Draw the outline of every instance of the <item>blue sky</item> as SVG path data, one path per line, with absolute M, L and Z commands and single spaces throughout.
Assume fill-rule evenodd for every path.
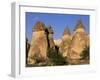
M 25 21 L 26 25 L 26 36 L 29 40 L 30 41 L 31 41 L 32 33 L 32 28 L 37 21 L 42 21 L 46 26 L 51 25 L 54 31 L 54 39 L 58 39 L 61 38 L 61 37 L 63 33 L 65 28 L 68 26 L 71 32 L 72 35 L 73 33 L 73 31 L 78 20 L 79 19 L 81 19 L 83 24 L 85 27 L 86 32 L 89 33 L 89 15 L 85 15 L 73 14 L 55 14 L 51 13 L 53 14 L 49 13 L 40 13 L 26 12 L 25 16 L 26 18 L 26 23 Z

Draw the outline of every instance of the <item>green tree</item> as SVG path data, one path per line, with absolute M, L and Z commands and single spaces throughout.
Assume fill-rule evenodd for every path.
M 49 48 L 48 51 L 48 55 L 47 55 L 50 60 L 52 61 L 53 65 L 63 65 L 67 64 L 66 59 L 65 61 L 65 57 L 64 59 L 61 54 L 59 52 L 52 48 Z
M 83 57 L 80 59 L 89 59 L 90 55 L 90 51 L 89 46 L 86 46 L 82 52 L 80 56 Z

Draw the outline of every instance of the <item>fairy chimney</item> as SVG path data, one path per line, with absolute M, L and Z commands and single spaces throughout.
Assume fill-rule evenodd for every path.
M 77 23 L 74 30 L 74 34 L 72 38 L 72 43 L 71 41 L 70 49 L 67 56 L 68 56 L 68 58 L 73 60 L 77 60 L 81 59 L 81 56 L 80 55 L 85 47 L 88 46 L 89 46 L 89 35 L 85 32 L 85 28 L 80 18 L 77 22 Z M 73 62 L 72 60 L 71 62 Z
M 69 28 L 68 27 L 66 28 L 65 29 L 63 33 L 62 40 L 61 38 L 61 43 L 59 49 L 59 50 L 63 57 L 66 57 L 68 52 L 68 47 L 70 46 L 71 42 L 71 34 Z
M 53 36 L 54 33 L 52 27 L 49 25 L 46 29 L 47 40 L 48 44 L 48 48 L 54 48 L 55 46 Z
M 41 61 L 42 61 L 46 60 L 47 56 L 47 49 L 48 43 L 47 45 L 47 40 L 45 32 L 45 24 L 39 21 L 37 22 L 36 23 L 33 27 L 32 32 L 32 38 L 30 46 L 30 49 L 28 55 L 28 60 L 27 58 L 28 64 L 35 64 L 36 62 L 36 60 Z
M 82 19 L 79 19 L 76 24 L 74 31 L 74 34 L 78 32 L 85 32 L 85 28 L 81 20 Z

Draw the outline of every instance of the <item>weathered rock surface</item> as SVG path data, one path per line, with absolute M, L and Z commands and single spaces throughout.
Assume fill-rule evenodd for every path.
M 70 61 L 71 59 L 70 63 L 73 63 L 73 60 L 75 64 L 75 62 L 78 63 L 79 61 L 80 58 L 81 60 L 81 56 L 80 55 L 86 46 L 89 46 L 89 37 L 87 33 L 86 33 L 83 25 L 81 21 L 82 20 L 78 20 L 78 21 L 74 30 L 74 35 L 73 35 L 70 47 L 68 51 L 68 55 L 67 56 L 69 59 Z
M 89 36 L 90 35 L 85 32 L 85 28 L 81 20 L 78 20 L 78 21 L 75 27 L 74 32 L 72 36 L 71 35 L 69 28 L 67 27 L 64 31 L 62 36 L 61 39 L 55 40 L 54 41 L 53 36 L 54 32 L 51 26 L 45 27 L 45 24 L 39 21 L 33 26 L 32 33 L 32 39 L 30 44 L 30 48 L 27 48 L 28 53 L 27 64 L 31 64 L 44 65 L 48 63 L 51 64 L 48 57 L 47 56 L 48 52 L 47 54 L 49 48 L 52 48 L 58 52 L 56 53 L 60 53 L 65 59 L 66 57 L 66 62 L 67 60 L 69 64 L 88 64 L 89 62 L 89 60 L 87 59 L 81 59 L 83 58 L 79 55 L 81 55 L 83 50 L 84 50 L 84 48 L 88 46 L 88 48 L 90 44 L 89 41 L 90 43 Z
M 61 42 L 59 49 L 59 50 L 63 57 L 67 57 L 68 51 L 68 49 L 71 43 L 71 36 L 69 28 L 67 27 L 64 31 Z
M 30 48 L 28 55 L 28 61 L 27 59 L 29 65 L 30 64 L 35 64 L 35 63 L 44 61 L 44 63 L 47 59 L 47 50 L 50 48 L 54 48 L 55 46 L 54 40 L 53 37 L 53 32 L 54 34 L 52 27 L 51 26 L 45 27 L 45 24 L 41 22 L 37 22 L 34 26 L 32 30 L 33 34 L 32 32 L 32 38 Z
M 61 41 L 61 39 L 56 39 L 55 41 L 54 39 L 55 46 L 56 46 L 60 47 Z
M 47 56 L 47 46 L 48 48 L 47 40 L 45 32 L 45 25 L 41 22 L 37 22 L 33 28 L 32 31 L 33 31 L 32 36 L 32 38 L 30 48 L 28 55 L 28 64 L 33 64 L 37 61 L 35 60 L 42 61 L 46 60 Z
M 26 38 L 26 65 L 27 63 L 28 54 L 30 47 L 30 45 L 28 41 L 28 38 Z
M 45 31 L 46 31 L 47 40 L 48 44 L 48 48 L 54 48 L 55 46 L 54 39 L 53 38 L 53 34 L 54 34 L 53 30 L 51 26 L 48 26 Z

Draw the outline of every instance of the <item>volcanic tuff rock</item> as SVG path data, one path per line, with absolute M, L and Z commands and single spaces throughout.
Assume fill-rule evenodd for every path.
M 56 46 L 60 47 L 61 41 L 61 39 L 56 39 L 55 41 L 54 39 L 55 46 Z
M 28 53 L 27 63 L 30 64 L 34 64 L 38 62 L 38 63 L 41 62 L 46 62 L 48 60 L 47 53 L 48 55 L 47 51 L 48 52 L 47 50 L 50 48 L 52 48 L 60 52 L 61 55 L 67 60 L 69 64 L 75 64 L 88 63 L 89 60 L 85 61 L 86 60 L 80 60 L 81 58 L 82 50 L 83 52 L 84 48 L 88 46 L 89 48 L 89 33 L 88 35 L 85 31 L 85 28 L 83 24 L 82 23 L 81 19 L 80 18 L 77 22 L 76 26 L 75 27 L 74 32 L 72 36 L 71 35 L 70 31 L 68 27 L 66 28 L 65 29 L 61 38 L 62 39 L 54 40 L 53 37 L 54 32 L 51 26 L 45 27 L 45 24 L 44 23 L 39 21 L 33 26 L 32 33 L 32 39 L 31 41 L 29 50 L 27 51 Z
M 28 52 L 30 48 L 30 45 L 28 41 L 28 38 L 26 38 L 26 64 L 27 64 Z
M 35 25 L 32 30 L 32 38 L 30 46 L 30 49 L 28 55 L 28 61 L 27 59 L 28 63 L 29 64 L 33 64 L 36 62 L 36 58 L 38 61 L 42 61 L 46 60 L 47 56 L 47 47 L 48 47 L 46 35 L 45 31 L 45 27 L 44 23 L 38 21 Z
M 68 27 L 64 30 L 61 42 L 59 49 L 60 53 L 64 56 L 62 57 L 66 57 L 68 53 L 68 49 L 71 43 L 71 36 L 69 28 Z
M 89 46 L 89 36 L 85 31 L 84 27 L 81 21 L 82 20 L 78 20 L 78 21 L 74 30 L 74 34 L 72 38 L 72 39 L 69 50 L 67 57 L 72 61 L 69 62 L 73 63 L 74 60 L 74 64 L 76 59 L 76 62 L 79 62 L 77 60 L 81 59 L 80 53 L 81 54 L 85 47 Z
M 54 48 L 55 46 L 53 36 L 54 33 L 52 27 L 49 25 L 45 30 L 47 38 L 48 46 L 48 48 Z
M 30 64 L 35 64 L 38 60 L 38 62 L 41 61 L 39 62 L 43 61 L 46 61 L 47 57 L 47 50 L 50 48 L 55 48 L 55 46 L 53 38 L 53 32 L 54 34 L 52 27 L 51 26 L 45 27 L 45 24 L 39 21 L 34 25 L 34 26 L 32 30 L 33 34 L 32 32 L 32 37 L 31 44 L 28 55 L 28 61 L 27 59 L 29 65 Z

